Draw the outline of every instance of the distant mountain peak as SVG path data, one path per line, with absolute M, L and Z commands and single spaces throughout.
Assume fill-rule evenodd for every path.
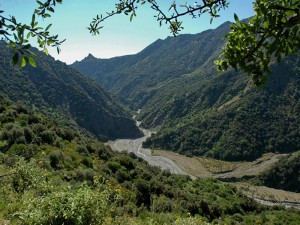
M 98 58 L 94 57 L 90 52 L 87 57 L 84 58 L 87 59 L 96 59 Z

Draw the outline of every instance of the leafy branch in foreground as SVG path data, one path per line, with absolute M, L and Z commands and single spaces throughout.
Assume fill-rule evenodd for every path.
M 254 17 L 245 22 L 241 22 L 235 14 L 234 16 L 236 23 L 231 25 L 231 31 L 225 37 L 228 41 L 220 57 L 221 59 L 216 62 L 219 71 L 227 70 L 230 65 L 235 69 L 240 68 L 250 75 L 255 85 L 260 86 L 264 84 L 268 79 L 265 73 L 270 73 L 270 64 L 274 58 L 281 62 L 282 57 L 291 53 L 294 54 L 298 52 L 300 45 L 300 36 L 299 32 L 300 24 L 300 4 L 299 0 L 276 0 L 272 1 L 264 0 L 257 0 L 253 3 L 255 13 Z M 121 14 L 130 15 L 130 21 L 136 16 L 136 12 L 140 6 L 147 4 L 155 11 L 157 12 L 156 17 L 160 25 L 164 24 L 168 24 L 172 34 L 175 36 L 183 29 L 182 24 L 179 18 L 185 16 L 190 16 L 193 18 L 198 18 L 203 14 L 208 13 L 211 17 L 211 23 L 214 18 L 219 17 L 219 11 L 228 7 L 230 1 L 224 0 L 202 0 L 201 3 L 196 2 L 192 5 L 188 3 L 178 4 L 174 1 L 170 6 L 168 12 L 164 12 L 159 4 L 154 0 L 119 0 L 119 4 L 115 4 L 116 11 L 107 12 L 106 16 L 101 15 L 94 18 L 90 25 L 89 29 L 92 34 L 99 34 L 99 30 L 104 27 L 99 25 L 107 19 L 117 14 Z
M 31 44 L 29 44 L 29 39 L 33 37 L 37 37 L 37 42 L 40 48 L 42 48 L 45 53 L 48 54 L 47 46 L 56 47 L 59 54 L 60 51 L 60 46 L 65 40 L 61 41 L 58 39 L 58 35 L 50 35 L 49 29 L 51 28 L 52 24 L 50 24 L 45 28 L 38 26 L 38 22 L 36 20 L 36 16 L 40 16 L 44 19 L 52 16 L 49 14 L 54 12 L 54 8 L 57 3 L 61 4 L 63 0 L 48 0 L 43 3 L 37 0 L 38 8 L 34 12 L 30 24 L 21 23 L 13 16 L 8 17 L 3 15 L 4 11 L 0 9 L 0 36 L 2 36 L 2 39 L 11 46 L 14 52 L 12 59 L 12 64 L 15 65 L 19 64 L 20 67 L 24 67 L 28 63 L 32 66 L 36 67 L 36 61 L 32 58 L 36 55 L 30 51 Z
M 154 0 L 119 0 L 119 3 L 115 4 L 115 11 L 107 12 L 105 16 L 101 15 L 98 15 L 93 19 L 88 28 L 91 34 L 99 34 L 99 30 L 104 27 L 99 25 L 107 19 L 117 14 L 121 14 L 130 15 L 130 21 L 132 21 L 133 17 L 136 17 L 136 12 L 139 7 L 147 3 L 157 14 L 155 16 L 160 25 L 165 24 L 169 25 L 169 28 L 172 34 L 175 36 L 183 29 L 182 22 L 177 19 L 188 14 L 194 18 L 200 17 L 202 14 L 209 13 L 211 17 L 211 23 L 214 17 L 215 18 L 219 17 L 219 10 L 227 8 L 228 4 L 227 0 L 202 0 L 202 3 L 194 2 L 192 6 L 186 2 L 183 4 L 178 4 L 174 1 L 170 6 L 167 14 L 161 9 L 160 5 Z
M 276 59 L 280 62 L 283 56 L 290 54 L 296 54 L 300 47 L 300 4 L 299 0 L 278 0 L 274 1 L 258 0 L 254 3 L 255 16 L 246 22 L 241 22 L 235 14 L 236 23 L 231 25 L 231 31 L 225 37 L 228 41 L 221 55 L 222 59 L 216 62 L 219 70 L 226 70 L 229 65 L 236 69 L 239 67 L 250 75 L 255 85 L 260 86 L 264 84 L 268 79 L 265 73 L 270 73 L 270 65 L 273 59 Z

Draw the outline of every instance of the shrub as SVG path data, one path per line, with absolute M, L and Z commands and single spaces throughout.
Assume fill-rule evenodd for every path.
M 2 105 L 0 105 L 0 113 L 3 113 L 5 111 L 5 107 Z
M 33 139 L 33 133 L 31 129 L 26 127 L 25 129 L 24 127 L 24 136 L 27 143 L 31 143 Z
M 76 151 L 82 155 L 88 155 L 88 151 L 87 151 L 86 147 L 79 145 L 80 146 L 77 146 L 76 150 L 78 150 Z
M 53 191 L 48 195 L 37 198 L 29 198 L 24 200 L 22 210 L 18 213 L 24 225 L 31 224 L 49 225 L 52 224 L 66 224 L 81 225 L 88 224 L 95 225 L 102 224 L 110 211 L 111 203 L 109 200 L 110 190 L 99 191 L 93 190 L 84 184 L 77 190 L 72 190 L 65 187 Z
M 42 132 L 39 135 L 40 139 L 41 137 L 42 142 L 46 143 L 51 145 L 51 143 L 52 145 L 55 139 L 55 135 L 54 132 L 49 130 L 46 130 Z
M 35 123 L 36 124 L 40 122 L 40 118 L 36 115 L 29 115 L 28 120 L 28 121 L 29 126 L 30 124 L 34 124 Z
M 118 162 L 114 162 L 110 161 L 108 162 L 106 163 L 108 164 L 106 164 L 109 169 L 114 173 L 120 168 L 121 168 L 121 166 Z
M 24 144 L 13 144 L 9 149 L 7 153 L 7 154 L 12 155 L 16 155 L 21 156 L 25 158 L 27 158 L 31 155 L 30 152 L 29 147 Z
M 51 167 L 57 169 L 60 167 L 59 164 L 63 159 L 63 155 L 61 151 L 54 151 L 52 152 L 51 152 L 49 156 L 50 162 Z

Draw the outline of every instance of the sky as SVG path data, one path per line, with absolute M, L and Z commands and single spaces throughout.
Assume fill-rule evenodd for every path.
M 66 39 L 61 48 L 61 53 L 58 55 L 55 48 L 49 48 L 49 54 L 55 58 L 68 64 L 78 61 L 91 54 L 98 58 L 111 58 L 117 56 L 134 54 L 139 52 L 150 44 L 158 39 L 164 39 L 172 35 L 166 25 L 160 26 L 154 17 L 155 12 L 145 5 L 137 10 L 137 16 L 131 23 L 129 16 L 119 15 L 112 17 L 103 23 L 104 27 L 100 32 L 100 35 L 92 36 L 87 29 L 92 19 L 97 15 L 104 14 L 113 10 L 115 4 L 119 0 L 63 0 L 63 4 L 58 4 L 55 8 L 55 12 L 52 17 L 40 22 L 40 25 L 45 27 L 51 23 L 52 25 L 50 32 L 54 35 L 58 34 L 61 40 Z M 188 17 L 183 18 L 183 29 L 180 34 L 190 33 L 191 34 L 199 33 L 205 30 L 215 28 L 227 21 L 234 21 L 234 13 L 236 13 L 240 19 L 248 18 L 254 15 L 252 2 L 254 0 L 229 0 L 230 4 L 228 8 L 220 12 L 221 16 L 210 24 L 210 16 L 205 16 L 195 19 Z M 0 10 L 5 11 L 3 15 L 14 15 L 19 20 L 25 22 L 30 22 L 34 8 L 38 6 L 35 0 L 0 0 Z M 167 9 L 174 0 L 156 0 L 163 8 Z M 178 5 L 187 2 L 192 4 L 196 1 L 184 0 L 175 0 Z

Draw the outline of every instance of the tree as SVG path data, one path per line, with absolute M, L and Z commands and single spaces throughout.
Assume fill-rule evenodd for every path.
M 296 54 L 300 47 L 300 0 L 276 0 L 272 1 L 266 0 L 257 0 L 254 4 L 255 16 L 247 21 L 242 23 L 235 14 L 235 19 L 236 23 L 231 25 L 231 31 L 225 37 L 228 41 L 221 55 L 222 59 L 217 62 L 218 68 L 220 70 L 226 70 L 229 65 L 236 69 L 239 67 L 252 76 L 255 85 L 259 86 L 264 84 L 268 79 L 264 72 L 270 73 L 270 64 L 272 60 L 276 59 L 280 62 L 283 56 L 290 54 Z
M 14 16 L 6 17 L 2 15 L 4 11 L 0 9 L 0 36 L 2 36 L 2 40 L 6 41 L 12 48 L 14 52 L 12 57 L 12 61 L 13 65 L 19 64 L 22 68 L 28 63 L 32 66 L 36 67 L 36 61 L 32 58 L 36 55 L 30 50 L 31 46 L 29 43 L 29 38 L 36 37 L 40 48 L 42 48 L 45 53 L 48 54 L 47 46 L 57 47 L 58 54 L 60 50 L 59 46 L 66 40 L 61 41 L 58 39 L 58 35 L 50 35 L 49 30 L 52 24 L 50 24 L 45 28 L 38 26 L 38 22 L 36 20 L 36 16 L 40 16 L 44 19 L 50 17 L 51 17 L 50 12 L 54 13 L 54 8 L 57 4 L 61 4 L 63 0 L 48 0 L 43 3 L 37 0 L 38 6 L 33 12 L 32 19 L 30 24 L 25 24 L 18 21 Z
M 251 76 L 255 85 L 259 86 L 264 84 L 267 79 L 266 73 L 270 73 L 270 65 L 274 59 L 280 61 L 285 55 L 297 53 L 300 47 L 300 0 L 257 0 L 253 4 L 254 6 L 255 16 L 246 21 L 240 21 L 238 17 L 234 15 L 236 23 L 231 25 L 231 31 L 225 37 L 228 41 L 224 48 L 219 60 L 216 62 L 219 70 L 227 70 L 230 65 L 235 69 L 241 68 Z M 154 10 L 156 18 L 160 25 L 167 24 L 171 32 L 174 36 L 178 35 L 183 28 L 182 21 L 179 19 L 185 16 L 190 16 L 193 18 L 197 18 L 206 13 L 211 16 L 211 23 L 214 18 L 219 17 L 220 10 L 225 9 L 229 6 L 229 0 L 203 0 L 190 4 L 182 0 L 183 4 L 179 4 L 175 1 L 170 5 L 169 9 L 166 13 L 155 0 L 120 0 L 115 5 L 115 9 L 103 15 L 97 15 L 90 24 L 88 30 L 94 35 L 99 34 L 102 27 L 102 22 L 111 17 L 120 14 L 124 14 L 129 16 L 131 21 L 137 14 L 139 8 L 143 6 L 147 6 Z M 39 35 L 35 33 L 34 26 L 23 25 L 17 26 L 18 25 L 13 18 L 8 19 L 2 17 L 0 12 L 2 20 L 0 23 L 0 34 L 10 41 L 13 48 L 15 42 L 18 46 L 23 44 L 26 39 L 22 39 L 22 33 L 26 30 L 30 33 L 38 36 L 38 41 L 41 48 L 49 45 L 58 47 L 62 43 L 58 41 L 57 36 L 49 36 L 48 27 Z M 53 6 L 57 3 L 61 3 L 63 0 L 46 0 L 44 4 L 37 0 L 39 7 L 34 14 L 46 17 L 50 17 L 47 11 L 54 12 Z M 18 34 L 14 41 L 9 39 L 10 32 L 15 32 Z M 12 57 L 15 65 L 20 51 Z M 6 21 L 12 23 L 14 28 L 6 25 Z M 21 66 L 25 64 L 22 57 Z M 20 50 L 16 46 L 15 50 Z M 35 25 L 34 21 L 31 25 Z

